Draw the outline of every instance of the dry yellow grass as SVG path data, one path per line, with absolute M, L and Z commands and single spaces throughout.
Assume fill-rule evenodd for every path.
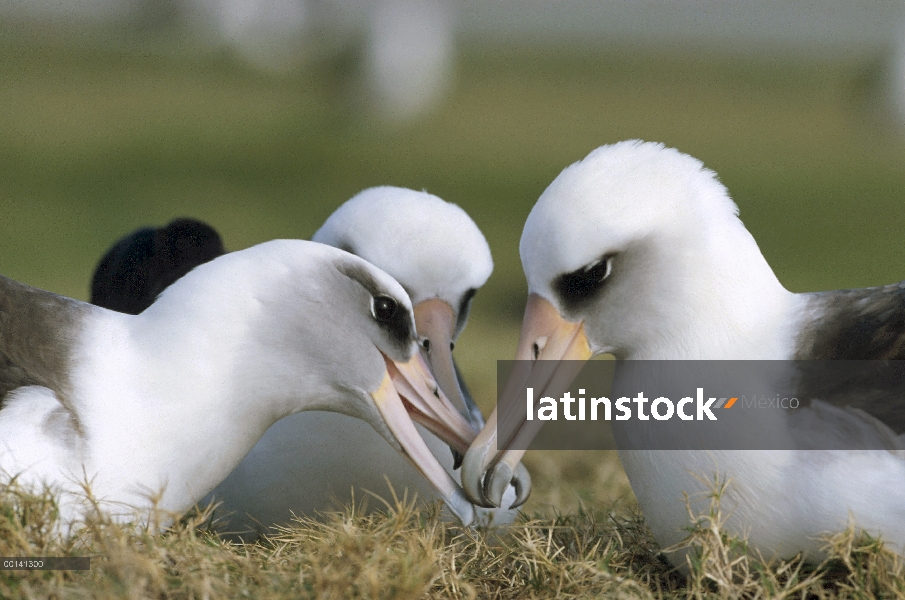
M 690 514 L 689 535 L 683 545 L 688 552 L 687 576 L 669 566 L 638 514 L 625 504 L 604 512 L 579 511 L 551 517 L 523 517 L 508 530 L 488 532 L 464 529 L 443 520 L 438 506 L 419 508 L 417 503 L 398 498 L 382 512 L 365 514 L 353 509 L 323 515 L 321 520 L 301 519 L 254 544 L 233 544 L 219 538 L 209 509 L 185 516 L 165 533 L 112 523 L 99 514 L 91 517 L 79 534 L 67 540 L 53 534 L 55 509 L 51 496 L 26 494 L 13 486 L 0 490 L 0 556 L 91 556 L 91 571 L 0 571 L 0 597 L 7 598 L 471 598 L 580 598 L 603 597 L 674 598 L 905 598 L 905 571 L 901 560 L 879 541 L 855 534 L 853 527 L 826 540 L 829 558 L 815 567 L 800 560 L 766 562 L 723 531 L 719 499 L 723 489 L 717 485 L 705 514 Z

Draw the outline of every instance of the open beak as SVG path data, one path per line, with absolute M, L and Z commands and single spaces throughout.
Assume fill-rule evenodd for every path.
M 464 453 L 476 436 L 476 430 L 450 402 L 436 384 L 427 365 L 419 353 L 406 363 L 395 362 L 385 357 L 387 369 L 382 383 L 372 396 L 379 411 L 392 435 L 398 443 L 402 452 L 437 490 L 452 512 L 467 526 L 475 519 L 474 507 L 461 488 L 445 470 L 428 448 L 415 427 L 413 421 L 420 423 L 453 448 Z
M 452 338 L 456 326 L 455 313 L 451 306 L 444 301 L 435 298 L 423 301 L 414 307 L 414 313 L 418 335 L 429 342 L 427 351 L 422 344 L 422 353 L 428 362 L 435 377 L 441 388 L 473 426 L 477 430 L 484 428 L 485 422 L 480 411 L 463 387 L 452 356 Z M 508 477 L 501 475 L 494 478 L 494 483 L 500 488 L 498 492 L 499 499 L 495 505 L 499 507 L 503 495 L 510 483 L 515 487 L 516 497 L 510 508 L 521 506 L 528 498 L 531 488 L 531 479 L 525 467 L 516 461 Z M 454 462 L 453 469 L 458 469 L 464 461 L 464 453 L 456 448 L 452 448 Z
M 525 450 L 511 449 L 514 444 L 519 448 L 527 448 L 542 426 L 543 421 L 527 421 L 517 413 L 525 403 L 517 401 L 528 387 L 534 388 L 540 397 L 560 397 L 579 373 L 582 365 L 592 354 L 582 323 L 567 322 L 551 303 L 538 295 L 530 294 L 528 299 L 515 360 L 527 362 L 516 363 L 500 398 L 510 400 L 502 403 L 510 411 L 500 417 L 508 423 L 518 420 L 519 424 L 513 435 L 507 439 L 498 441 L 498 406 L 466 454 L 462 468 L 462 480 L 465 493 L 478 506 L 499 506 L 506 487 L 511 483 L 516 485 L 517 496 L 527 498 L 528 491 L 520 490 L 517 480 L 521 460 Z M 544 364 L 545 361 L 574 361 L 570 362 L 552 362 Z

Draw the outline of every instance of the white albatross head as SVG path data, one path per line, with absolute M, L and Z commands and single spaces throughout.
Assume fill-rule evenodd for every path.
M 490 249 L 481 231 L 464 210 L 431 194 L 399 187 L 383 186 L 364 190 L 338 208 L 314 235 L 312 240 L 346 250 L 376 265 L 396 279 L 411 297 L 421 350 L 442 389 L 455 404 L 480 427 L 484 421 L 468 403 L 458 383 L 451 352 L 453 344 L 466 325 L 473 297 L 490 276 L 493 266 Z
M 659 144 L 631 140 L 599 148 L 566 169 L 545 190 L 526 220 L 519 248 L 530 291 L 515 360 L 585 360 L 596 354 L 611 353 L 620 358 L 757 358 L 747 353 L 771 351 L 763 346 L 751 351 L 743 347 L 773 314 L 779 316 L 791 295 L 781 286 L 738 216 L 738 209 L 713 171 L 707 170 L 699 160 Z M 464 460 L 462 479 L 467 494 L 480 505 L 495 505 L 511 471 L 525 451 L 496 449 L 496 411 Z M 522 448 L 536 435 L 540 425 L 526 422 L 517 435 Z M 536 393 L 557 397 L 565 390 L 560 383 Z M 505 394 L 522 388 L 522 381 L 509 380 Z M 489 468 L 495 469 L 484 480 L 482 475 Z
M 314 235 L 312 240 L 344 249 L 369 261 L 396 278 L 411 297 L 421 351 L 441 388 L 478 430 L 485 425 L 479 409 L 462 388 L 452 355 L 454 342 L 465 327 L 473 298 L 492 273 L 493 264 L 489 247 L 482 233 L 468 214 L 458 206 L 426 192 L 391 186 L 381 186 L 364 190 L 338 208 Z M 518 463 L 511 479 L 516 491 L 515 508 L 527 500 L 531 486 L 530 474 Z M 461 464 L 462 454 L 453 447 L 455 469 Z

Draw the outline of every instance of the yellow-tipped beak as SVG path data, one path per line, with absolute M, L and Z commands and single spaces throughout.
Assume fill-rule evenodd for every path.
M 568 387 L 580 372 L 580 363 L 572 362 L 543 363 L 547 361 L 585 361 L 593 355 L 582 324 L 565 320 L 551 303 L 538 295 L 531 294 L 528 299 L 516 357 L 516 361 L 535 361 L 516 364 L 500 398 L 512 399 L 523 394 L 525 387 L 532 387 L 543 396 L 559 397 Z M 498 443 L 498 416 L 496 408 L 467 453 L 462 466 L 462 482 L 466 493 L 473 502 L 481 506 L 499 506 L 503 493 L 516 473 L 525 450 L 510 449 L 513 445 L 525 449 L 543 425 L 542 421 L 527 421 L 513 413 L 501 415 L 507 423 L 519 418 L 520 424 L 515 434 L 509 439 Z M 503 404 L 514 412 L 521 404 L 514 400 Z
M 476 436 L 476 432 L 439 389 L 422 357 L 417 353 L 408 363 L 399 363 L 386 359 L 387 371 L 381 384 L 372 396 L 379 411 L 392 435 L 398 443 L 403 453 L 436 489 L 454 514 L 467 526 L 474 520 L 474 508 L 459 486 L 445 470 L 428 448 L 415 427 L 413 421 L 419 422 L 452 447 L 464 453 Z

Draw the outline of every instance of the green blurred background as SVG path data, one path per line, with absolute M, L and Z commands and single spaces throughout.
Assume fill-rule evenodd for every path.
M 742 217 L 782 282 L 794 292 L 882 284 L 905 278 L 905 169 L 903 133 L 884 105 L 882 56 L 837 57 L 731 54 L 681 48 L 654 50 L 628 46 L 511 45 L 486 40 L 460 46 L 452 94 L 428 114 L 407 124 L 372 118 L 354 94 L 354 51 L 338 52 L 278 74 L 258 72 L 225 51 L 201 52 L 161 35 L 118 33 L 114 40 L 15 27 L 0 28 L 0 273 L 35 286 L 85 300 L 95 262 L 116 239 L 142 225 L 161 225 L 178 215 L 205 219 L 220 231 L 228 249 L 237 250 L 272 238 L 308 238 L 337 206 L 365 187 L 388 184 L 423 189 L 463 206 L 487 236 L 497 268 L 474 302 L 471 321 L 455 350 L 463 371 L 486 413 L 495 397 L 495 360 L 513 357 L 526 290 L 517 250 L 522 225 L 536 198 L 562 169 L 600 145 L 630 138 L 659 141 L 693 155 L 717 172 L 740 207 Z M 612 452 L 528 454 L 538 488 L 530 508 L 571 509 L 579 499 L 605 501 L 628 493 Z

